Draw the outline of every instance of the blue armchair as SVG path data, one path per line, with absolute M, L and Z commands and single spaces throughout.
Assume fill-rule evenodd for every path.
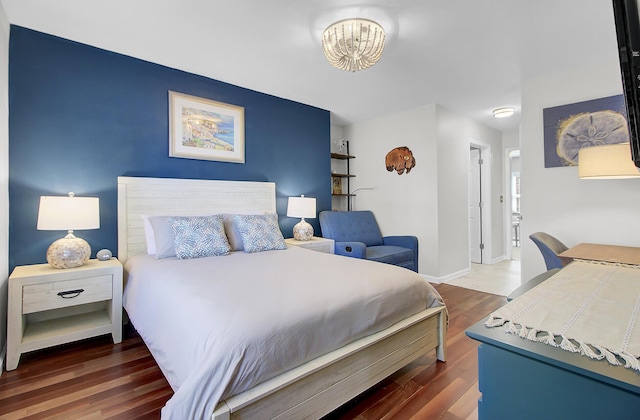
M 372 211 L 322 211 L 319 215 L 319 220 L 323 237 L 333 239 L 335 243 L 335 254 L 371 260 L 400 266 L 418 272 L 418 241 L 416 236 L 387 236 L 383 237 Z

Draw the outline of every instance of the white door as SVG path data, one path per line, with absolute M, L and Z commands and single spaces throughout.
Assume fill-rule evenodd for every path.
M 481 154 L 480 149 L 475 148 L 471 148 L 470 152 L 469 179 L 469 225 L 470 261 L 473 263 L 482 263 L 482 211 L 481 180 L 480 171 L 481 165 Z

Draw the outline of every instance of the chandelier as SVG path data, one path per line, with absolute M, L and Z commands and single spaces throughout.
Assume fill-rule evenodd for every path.
M 353 72 L 371 67 L 381 58 L 385 42 L 385 32 L 379 24 L 371 20 L 358 18 L 353 18 L 339 21 L 327 27 L 323 33 L 322 42 L 324 53 L 328 61 L 335 67 L 342 70 Z

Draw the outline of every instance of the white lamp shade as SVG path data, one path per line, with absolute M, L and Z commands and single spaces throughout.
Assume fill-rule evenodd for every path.
M 619 179 L 640 177 L 640 172 L 631 159 L 630 147 L 629 143 L 620 143 L 598 146 L 586 147 L 579 150 L 578 165 L 579 178 L 584 179 Z
M 74 230 L 97 229 L 100 227 L 99 207 L 99 199 L 96 197 L 73 197 L 70 192 L 70 196 L 41 196 L 40 200 L 37 225 L 37 230 Z
M 288 217 L 315 218 L 316 216 L 316 198 L 310 198 L 306 197 L 305 198 L 303 194 L 301 197 L 289 197 L 288 201 L 287 214 Z

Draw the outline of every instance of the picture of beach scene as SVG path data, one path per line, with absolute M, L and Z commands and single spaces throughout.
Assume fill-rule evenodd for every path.
M 233 116 L 200 110 L 195 108 L 183 107 L 182 112 L 182 145 L 188 147 L 232 151 L 234 150 L 234 121 Z
M 244 107 L 176 92 L 169 91 L 169 157 L 240 163 L 244 163 L 245 159 L 244 116 Z

